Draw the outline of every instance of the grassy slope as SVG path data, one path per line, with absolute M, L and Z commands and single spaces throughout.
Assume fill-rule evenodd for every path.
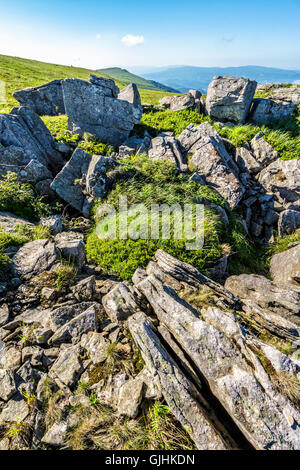
M 82 68 L 58 65 L 31 60 L 7 56 L 0 55 L 0 80 L 4 81 L 6 85 L 6 94 L 7 102 L 4 106 L 0 104 L 0 112 L 9 112 L 13 106 L 18 105 L 17 101 L 12 96 L 12 92 L 28 87 L 41 85 L 52 80 L 62 78 L 78 78 L 88 80 L 90 73 L 96 73 L 95 71 Z M 141 90 L 141 99 L 152 104 L 158 103 L 159 99 L 167 94 L 166 92 L 161 92 L 153 90 Z M 126 84 L 119 80 L 114 80 L 121 90 Z M 97 72 L 98 75 L 107 76 L 102 73 Z

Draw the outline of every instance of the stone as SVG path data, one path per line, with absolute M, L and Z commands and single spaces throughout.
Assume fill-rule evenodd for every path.
M 81 347 L 86 350 L 91 360 L 94 364 L 98 364 L 104 362 L 107 358 L 108 348 L 110 343 L 106 340 L 102 334 L 94 332 L 90 332 L 85 334 L 81 337 Z
M 236 124 L 244 124 L 246 120 L 252 101 L 256 89 L 257 83 L 245 78 L 239 78 L 227 76 L 223 77 L 215 77 L 208 87 L 206 101 L 206 108 L 209 115 L 215 120 L 232 122 Z
M 72 207 L 81 212 L 85 217 L 89 217 L 90 212 L 93 201 L 103 197 L 106 193 L 107 189 L 107 181 L 106 174 L 108 170 L 120 164 L 112 159 L 107 157 L 97 156 L 93 156 L 81 149 L 77 148 L 68 162 L 57 175 L 51 184 L 51 188 L 64 200 L 69 203 Z
M 35 240 L 35 241 L 27 243 L 21 247 L 13 258 L 13 271 L 15 275 L 25 280 L 28 280 L 34 276 L 43 272 L 51 268 L 55 263 L 59 261 L 59 252 L 53 243 L 48 240 Z
M 71 389 L 76 384 L 80 377 L 83 371 L 83 365 L 81 360 L 78 354 L 78 348 L 71 346 L 61 351 L 57 359 L 51 368 L 49 372 L 51 377 L 56 377 L 65 385 Z
M 152 140 L 148 153 L 149 157 L 155 160 L 165 159 L 175 163 L 179 170 L 186 172 L 188 168 L 186 159 L 182 153 L 180 146 L 177 140 L 173 137 L 165 135 L 160 135 Z
M 121 387 L 118 399 L 118 413 L 129 417 L 133 419 L 137 417 L 139 410 L 140 405 L 142 401 L 143 396 L 144 382 L 140 377 L 136 377 L 135 379 L 129 380 L 124 383 Z
M 53 235 L 57 235 L 57 234 L 62 232 L 63 230 L 62 217 L 59 215 L 54 215 L 46 218 L 42 218 L 39 223 L 45 228 L 49 229 L 51 234 Z
M 27 165 L 18 172 L 19 179 L 22 181 L 29 182 L 33 182 L 35 183 L 43 180 L 52 178 L 52 174 L 45 165 L 40 162 L 36 159 L 32 159 Z
M 143 112 L 143 109 L 141 103 L 140 95 L 137 87 L 135 83 L 131 83 L 118 94 L 118 98 L 119 100 L 123 100 L 133 104 L 133 105 L 136 109 L 136 115 L 137 119 L 140 119 Z
M 0 367 L 4 368 L 4 369 L 16 371 L 20 366 L 22 357 L 21 353 L 18 349 L 14 347 L 9 347 L 11 348 L 4 348 L 0 349 Z
M 206 181 L 205 180 L 199 173 L 195 172 L 190 178 L 190 181 L 193 181 L 201 185 L 201 186 L 205 186 L 206 185 Z
M 267 93 L 268 97 L 267 99 L 261 98 L 253 100 L 250 112 L 250 121 L 257 125 L 267 124 L 273 121 L 287 119 L 293 114 L 300 102 L 300 92 L 298 86 L 285 87 L 287 86 L 274 84 L 270 85 L 259 86 L 257 89 L 258 92 Z
M 0 327 L 1 327 L 7 323 L 8 323 L 9 317 L 9 309 L 7 304 L 2 304 L 0 308 Z
M 235 152 L 235 160 L 239 168 L 242 172 L 248 172 L 251 174 L 257 174 L 263 168 L 260 162 L 258 162 L 250 150 L 244 147 L 240 147 L 242 148 L 237 148 Z
M 16 387 L 14 375 L 13 371 L 9 370 L 0 369 L 0 399 L 6 401 L 7 401 L 14 395 L 16 391 Z
M 102 142 L 116 146 L 121 145 L 128 137 L 135 124 L 139 124 L 142 114 L 141 110 L 127 101 L 118 99 L 105 95 L 101 87 L 85 81 L 77 79 L 67 79 L 62 84 L 63 88 L 64 100 L 68 122 L 69 130 L 81 135 L 85 132 L 89 132 L 99 138 Z
M 182 110 L 195 107 L 197 100 L 193 94 L 195 93 L 188 93 L 183 95 L 177 96 L 166 96 L 161 99 L 160 98 L 159 104 L 163 109 L 167 109 L 173 112 L 182 111 Z M 201 97 L 198 100 L 198 103 Z
M 292 234 L 296 229 L 300 228 L 300 212 L 292 210 L 286 210 L 281 213 L 280 214 L 278 224 L 278 232 L 281 237 L 287 234 Z
M 74 344 L 79 342 L 82 335 L 91 331 L 96 331 L 97 307 L 93 305 L 79 315 L 77 316 L 57 330 L 54 334 L 48 341 L 48 345 L 58 345 L 62 343 L 67 343 L 72 341 Z
M 264 138 L 264 133 L 260 132 L 251 140 L 251 147 L 253 155 L 256 160 L 261 166 L 263 168 L 267 167 L 271 163 L 279 158 L 278 152 L 273 149 L 271 145 L 266 142 Z
M 43 364 L 43 353 L 44 355 L 43 349 L 37 346 L 27 346 L 22 349 L 22 363 L 24 363 L 27 361 L 29 361 L 32 367 L 41 367 Z
M 55 191 L 54 192 L 51 188 L 52 179 L 45 179 L 47 180 L 40 181 L 35 184 L 35 190 L 37 194 L 37 195 L 46 197 L 50 200 L 48 201 L 55 201 L 56 197 L 57 197 Z
M 111 97 L 117 98 L 119 93 L 119 88 L 118 88 L 113 80 L 105 77 L 101 77 L 91 74 L 90 75 L 89 80 L 93 85 L 97 85 L 100 89 L 101 88 L 104 94 Z
M 58 422 L 60 423 L 54 423 L 41 439 L 42 443 L 55 447 L 60 447 L 63 445 L 65 437 L 66 437 L 68 427 L 67 423 L 63 422 Z
M 270 272 L 272 277 L 275 282 L 289 283 L 294 284 L 300 284 L 300 244 L 299 244 L 281 253 L 276 254 L 271 258 L 270 267 Z
M 65 114 L 65 110 L 62 89 L 62 80 L 55 80 L 40 86 L 27 88 L 13 93 L 13 97 L 18 101 L 21 106 L 25 106 L 30 108 L 37 114 L 41 116 L 55 116 L 61 114 Z
M 22 218 L 8 212 L 0 212 L 0 229 L 4 229 L 6 233 L 12 233 L 16 231 L 17 226 L 21 226 L 34 227 L 34 224 L 33 224 L 26 220 Z
M 20 148 L 25 152 L 31 156 L 31 159 L 35 159 L 50 169 L 58 170 L 64 163 L 62 156 L 55 148 L 55 142 L 46 126 L 37 114 L 29 108 L 20 107 L 18 108 L 13 108 L 10 114 L 0 114 L 0 144 L 6 147 L 14 146 Z M 30 162 L 27 160 L 26 164 Z
M 82 239 L 81 235 L 75 232 L 61 232 L 56 235 L 55 240 L 55 245 L 64 259 L 73 264 L 75 268 L 79 270 L 83 267 L 86 261 L 85 249 L 85 245 Z
M 112 322 L 118 322 L 127 320 L 127 318 L 140 309 L 141 305 L 143 304 L 140 293 L 126 281 L 118 284 L 111 291 L 102 298 L 102 303 L 105 310 L 108 316 Z
M 25 400 L 18 391 L 8 402 L 4 407 L 0 413 L 0 424 L 4 425 L 3 424 L 22 421 L 28 416 L 29 412 L 29 407 Z
M 266 192 L 275 194 L 284 205 L 291 202 L 297 202 L 300 198 L 300 160 L 295 159 L 291 160 L 284 160 L 278 159 L 262 170 L 259 174 L 258 180 L 260 184 Z
M 88 309 L 93 306 L 96 308 L 100 305 L 93 302 L 83 302 L 81 303 L 77 303 L 58 306 L 57 308 L 45 310 L 39 314 L 43 322 L 43 326 L 48 327 L 54 332 L 58 330 L 67 323 Z M 23 319 L 21 320 L 26 322 L 28 320 L 23 316 L 19 316 Z

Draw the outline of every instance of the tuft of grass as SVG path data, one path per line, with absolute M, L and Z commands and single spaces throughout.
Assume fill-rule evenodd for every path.
M 75 280 L 77 275 L 77 271 L 75 267 L 74 269 L 74 264 L 68 262 L 64 260 L 61 260 L 60 265 L 56 268 L 55 272 L 56 278 L 56 286 L 59 291 L 63 290 L 65 288 L 74 283 Z

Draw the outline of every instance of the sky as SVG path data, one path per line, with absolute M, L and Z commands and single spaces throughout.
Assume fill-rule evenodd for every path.
M 142 0 L 42 0 L 0 0 L 0 54 L 29 58 L 54 63 L 95 69 L 116 66 L 128 68 L 135 66 L 166 66 L 173 65 L 224 66 L 257 65 L 300 70 L 300 0 L 190 0 L 186 2 L 182 0 L 152 0 L 146 2 Z

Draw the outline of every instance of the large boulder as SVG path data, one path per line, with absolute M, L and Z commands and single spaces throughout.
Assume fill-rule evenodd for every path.
M 296 284 L 300 284 L 300 241 L 298 244 L 283 252 L 275 255 L 271 258 L 270 267 L 270 272 L 275 282 L 289 283 Z
M 143 113 L 143 109 L 142 107 L 140 95 L 137 87 L 135 83 L 131 83 L 118 94 L 118 99 L 126 101 L 132 104 L 136 109 L 137 119 L 139 119 L 139 115 Z
M 51 187 L 60 197 L 85 216 L 89 216 L 93 201 L 103 197 L 107 189 L 107 183 L 106 172 L 111 168 L 119 164 L 113 159 L 106 157 L 91 155 L 81 149 L 77 148 L 68 162 L 58 174 L 52 182 Z
M 258 132 L 251 141 L 251 148 L 255 159 L 262 168 L 264 168 L 274 161 L 278 159 L 279 155 L 268 142 L 265 141 L 263 132 Z
M 66 79 L 62 84 L 66 113 L 68 116 L 68 126 L 71 131 L 83 135 L 84 132 L 88 132 L 99 138 L 102 142 L 117 146 L 121 145 L 126 139 L 135 124 L 139 123 L 142 115 L 141 108 L 127 101 L 109 96 L 103 92 L 103 87 L 78 79 Z
M 300 228 L 300 212 L 293 210 L 286 210 L 281 213 L 280 214 L 278 224 L 278 232 L 280 236 L 283 236 L 287 234 L 292 234 L 296 229 Z
M 60 168 L 64 162 L 60 153 L 56 150 L 54 140 L 46 126 L 37 114 L 29 108 L 23 107 L 18 108 L 13 108 L 10 114 L 0 114 L 0 144 L 5 147 L 10 147 L 22 149 L 29 158 L 22 160 L 25 165 L 33 159 L 37 160 L 48 168 L 53 169 Z
M 169 110 L 173 112 L 180 111 L 185 109 L 197 107 L 200 111 L 200 104 L 201 94 L 200 92 L 194 93 L 196 91 L 194 90 L 186 94 L 178 96 L 166 96 L 161 99 L 159 103 L 161 108 Z
M 13 270 L 16 275 L 26 280 L 51 268 L 55 263 L 59 261 L 59 252 L 53 243 L 48 240 L 37 240 L 27 243 L 21 247 L 13 258 Z
M 287 87 L 279 84 L 277 85 L 263 85 L 257 87 L 257 91 L 267 95 L 267 98 L 262 98 L 254 99 L 250 112 L 250 120 L 254 123 L 259 125 L 266 124 L 270 122 L 287 118 L 291 116 L 300 103 L 300 89 L 296 86 Z
M 237 124 L 241 124 L 245 123 L 252 101 L 256 89 L 257 83 L 245 78 L 239 78 L 227 76 L 223 77 L 218 76 L 213 79 L 208 88 L 206 102 L 206 108 L 209 115 L 216 120 L 233 122 Z
M 119 93 L 119 88 L 118 88 L 113 80 L 105 77 L 101 77 L 91 74 L 90 75 L 89 80 L 93 85 L 97 85 L 102 91 L 106 96 L 117 98 Z
M 63 98 L 62 87 L 62 80 L 54 80 L 50 82 L 36 87 L 30 87 L 13 93 L 14 98 L 19 102 L 21 106 L 25 106 L 30 108 L 36 113 L 41 116 L 46 115 L 50 116 L 54 116 L 60 114 L 65 114 L 65 110 Z
M 266 192 L 275 194 L 283 204 L 300 200 L 300 160 L 295 159 L 286 161 L 279 159 L 277 159 L 259 173 L 258 181 L 265 190 Z

